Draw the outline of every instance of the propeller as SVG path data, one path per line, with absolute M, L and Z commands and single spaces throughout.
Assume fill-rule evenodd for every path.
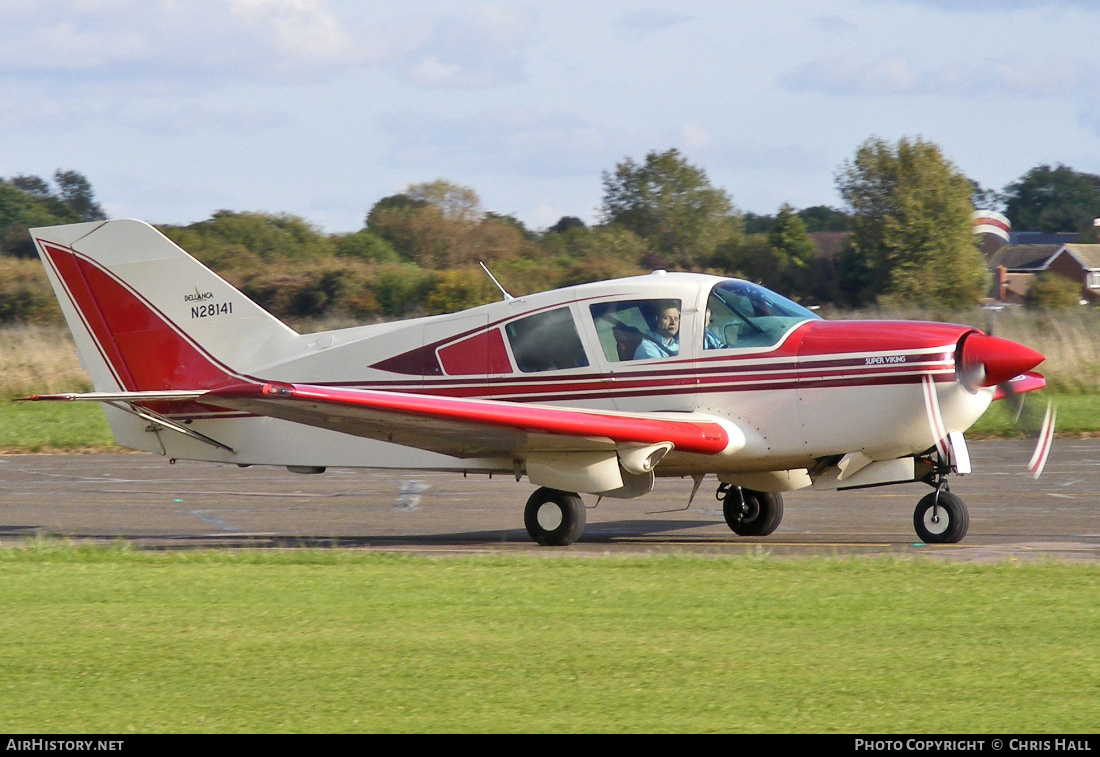
M 1014 423 L 1019 423 L 1024 405 L 1023 393 L 1045 387 L 1045 380 L 1038 374 L 1028 372 L 1045 359 L 1043 355 L 1025 346 L 1012 341 L 975 332 L 963 336 L 958 349 L 957 368 L 960 383 L 971 393 L 981 388 L 996 387 L 993 400 L 1005 400 L 1012 408 Z M 1043 472 L 1053 439 L 1056 415 L 1053 404 L 1048 401 L 1046 411 L 1037 436 L 1036 446 L 1028 467 L 1033 477 L 1038 478 Z M 925 400 L 930 426 L 934 433 L 943 427 L 941 419 L 938 427 L 934 426 L 933 416 L 939 416 L 939 409 L 934 387 L 930 393 L 926 385 Z M 938 450 L 942 442 L 937 442 Z

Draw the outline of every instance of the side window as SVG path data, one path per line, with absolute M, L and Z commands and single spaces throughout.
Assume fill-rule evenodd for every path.
M 681 301 L 677 299 L 660 300 L 634 300 L 590 305 L 590 312 L 606 358 L 611 362 L 668 357 L 677 355 L 679 351 Z
M 520 318 L 505 325 L 505 329 L 518 368 L 524 372 L 536 372 L 583 367 L 590 365 L 568 306 Z

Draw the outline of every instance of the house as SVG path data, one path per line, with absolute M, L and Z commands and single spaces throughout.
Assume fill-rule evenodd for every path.
M 1080 283 L 1082 299 L 1094 302 L 1100 301 L 1100 244 L 1007 244 L 996 249 L 988 259 L 988 266 L 993 275 L 993 284 L 989 296 L 997 301 L 1015 304 L 1023 304 L 1032 283 L 1037 275 L 1049 271 Z
M 1009 244 L 998 247 L 988 258 L 988 267 L 994 278 L 989 296 L 996 301 L 1013 304 L 1024 304 L 1031 284 L 1037 275 L 1044 270 L 1044 266 L 1061 247 L 1056 244 Z
M 1067 277 L 1081 283 L 1081 298 L 1092 304 L 1100 303 L 1100 244 L 1065 244 L 1046 263 L 1045 270 Z

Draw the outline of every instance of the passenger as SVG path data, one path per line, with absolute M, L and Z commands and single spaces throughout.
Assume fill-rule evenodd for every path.
M 673 356 L 678 354 L 679 345 L 678 340 L 680 321 L 680 309 L 678 303 L 660 303 L 656 316 L 656 322 L 653 329 L 646 334 L 639 344 L 634 354 L 634 359 L 646 359 Z

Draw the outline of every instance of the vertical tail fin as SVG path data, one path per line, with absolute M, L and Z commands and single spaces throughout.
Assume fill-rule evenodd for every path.
M 76 344 L 81 361 L 91 377 L 96 391 L 153 391 L 212 388 L 243 380 L 251 369 L 271 363 L 287 353 L 298 338 L 295 333 L 148 224 L 132 220 L 108 221 L 31 229 L 31 233 Z

